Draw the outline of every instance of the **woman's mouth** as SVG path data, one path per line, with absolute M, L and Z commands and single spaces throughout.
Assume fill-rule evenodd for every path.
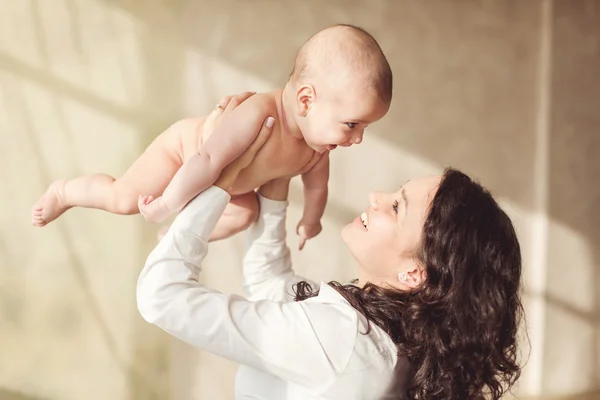
M 357 226 L 358 227 L 364 230 L 368 230 L 368 217 L 366 213 L 364 212 L 354 220 L 354 222 Z
M 368 216 L 366 212 L 363 212 L 360 216 L 362 224 L 363 222 L 364 227 L 368 229 Z

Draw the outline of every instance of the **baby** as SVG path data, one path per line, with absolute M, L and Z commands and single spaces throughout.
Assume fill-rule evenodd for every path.
M 329 152 L 340 146 L 346 147 L 361 143 L 365 127 L 382 118 L 390 107 L 392 92 L 392 72 L 384 54 L 375 39 L 364 30 L 350 25 L 337 25 L 318 32 L 305 43 L 297 54 L 293 71 L 284 88 L 252 96 L 241 104 L 219 123 L 214 133 L 204 129 L 206 117 L 185 119 L 175 123 L 156 138 L 122 177 L 116 179 L 102 173 L 53 182 L 32 209 L 32 223 L 36 226 L 44 226 L 74 206 L 100 209 L 119 214 L 134 214 L 139 211 L 149 222 L 160 222 L 180 210 L 193 198 L 216 181 L 223 168 L 238 157 L 254 141 L 261 125 L 268 116 L 273 116 L 277 122 L 269 138 L 250 165 L 242 171 L 232 188 L 231 202 L 211 235 L 210 240 L 223 239 L 243 230 L 255 221 L 258 214 L 258 204 L 254 189 L 275 178 L 301 175 L 304 186 L 304 213 L 297 227 L 301 249 L 306 239 L 316 236 L 321 230 L 321 222 L 327 199 L 329 168 Z

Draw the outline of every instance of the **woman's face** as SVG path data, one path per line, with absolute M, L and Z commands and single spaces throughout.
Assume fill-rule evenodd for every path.
M 441 180 L 441 176 L 430 176 L 409 181 L 395 193 L 372 192 L 369 196 L 370 206 L 350 224 L 342 229 L 342 238 L 359 265 L 359 281 L 367 281 L 378 284 L 385 282 L 396 283 L 404 261 L 413 259 L 413 254 L 420 242 L 424 224 L 430 204 L 435 195 L 439 184 Z

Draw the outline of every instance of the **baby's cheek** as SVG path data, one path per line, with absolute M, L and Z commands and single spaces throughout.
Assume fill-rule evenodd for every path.
M 349 135 L 347 135 L 345 131 L 339 131 L 335 132 L 334 130 L 329 136 L 328 145 L 329 143 L 334 144 L 343 143 L 348 139 Z

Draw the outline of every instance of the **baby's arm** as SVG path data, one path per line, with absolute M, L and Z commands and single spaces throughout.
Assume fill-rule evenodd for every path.
M 322 228 L 320 222 L 325 210 L 328 194 L 329 166 L 329 152 L 325 152 L 311 170 L 302 175 L 302 179 L 304 186 L 304 210 L 302 218 L 298 224 L 297 231 L 300 237 L 299 250 L 303 248 L 306 240 L 311 238 L 319 234 Z
M 165 190 L 162 196 L 155 199 L 141 196 L 138 203 L 141 213 L 149 222 L 161 222 L 170 215 L 181 210 L 192 199 L 216 181 L 223 168 L 240 156 L 255 139 L 263 123 L 271 110 L 271 104 L 268 97 L 260 95 L 255 95 L 242 103 L 227 116 L 216 128 L 204 145 L 200 153 L 193 156 L 179 169 Z

